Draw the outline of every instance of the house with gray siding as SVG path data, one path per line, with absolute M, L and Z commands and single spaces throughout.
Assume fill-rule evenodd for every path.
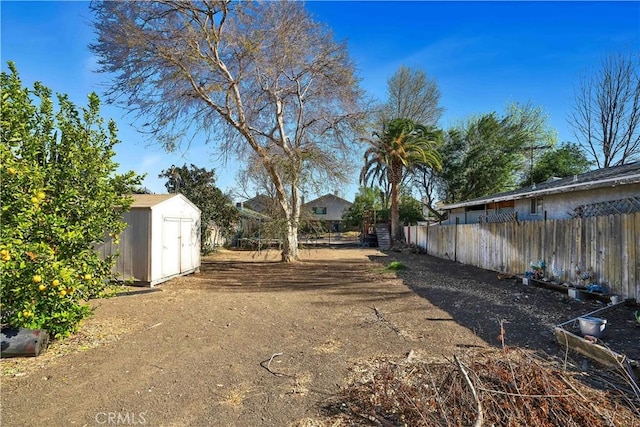
M 342 231 L 342 216 L 350 207 L 352 203 L 337 196 L 337 194 L 327 194 L 302 205 L 302 210 L 305 215 L 313 220 L 322 222 L 326 229 L 336 232 Z
M 449 217 L 441 224 L 470 224 L 487 222 L 530 221 L 549 219 L 561 219 L 640 212 L 640 161 L 624 165 L 594 170 L 582 174 L 564 178 L 552 178 L 547 181 L 511 191 L 466 201 L 440 206 L 440 210 L 447 213 Z

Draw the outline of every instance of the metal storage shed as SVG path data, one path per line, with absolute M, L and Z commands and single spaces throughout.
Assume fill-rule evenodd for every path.
M 123 220 L 129 225 L 119 237 L 119 243 L 116 247 L 112 240 L 108 240 L 99 249 L 104 256 L 110 255 L 119 249 L 120 253 L 113 270 L 121 280 L 134 280 L 133 284 L 143 286 L 153 286 L 175 277 L 200 271 L 200 210 L 182 194 L 173 194 L 153 195 L 132 195 L 134 200 L 129 211 L 124 214 Z

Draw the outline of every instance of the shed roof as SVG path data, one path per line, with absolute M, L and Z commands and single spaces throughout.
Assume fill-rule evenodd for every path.
M 578 175 L 562 178 L 551 179 L 547 181 L 507 192 L 500 193 L 453 204 L 444 205 L 439 208 L 442 210 L 449 210 L 457 208 L 482 204 L 492 202 L 496 202 L 521 199 L 531 197 L 538 197 L 546 195 L 599 188 L 612 187 L 619 185 L 640 183 L 640 161 L 619 166 L 594 170 Z
M 177 195 L 175 194 L 134 194 L 130 196 L 134 199 L 131 205 L 132 208 L 149 208 L 169 199 Z
M 146 209 L 150 209 L 166 201 L 175 197 L 179 197 L 182 198 L 195 208 L 196 210 L 201 211 L 198 207 L 185 196 L 182 194 L 179 193 L 175 194 L 132 194 L 133 201 L 130 208 Z

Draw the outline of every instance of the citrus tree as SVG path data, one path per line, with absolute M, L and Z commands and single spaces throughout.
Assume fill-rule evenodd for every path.
M 52 336 L 62 337 L 74 330 L 80 320 L 91 312 L 87 300 L 103 295 L 111 277 L 112 258 L 102 259 L 93 248 L 108 234 L 115 238 L 127 225 L 121 221 L 122 212 L 130 207 L 130 199 L 124 196 L 141 180 L 134 173 L 116 174 L 117 164 L 112 161 L 117 140 L 115 123 L 110 121 L 106 126 L 99 114 L 100 101 L 96 94 L 88 95 L 88 106 L 78 110 L 66 95 L 58 95 L 54 106 L 51 90 L 39 83 L 35 83 L 33 89 L 23 88 L 15 64 L 8 62 L 9 71 L 1 73 L 0 173 L 1 187 L 0 248 L 0 302 L 2 325 L 48 330 Z

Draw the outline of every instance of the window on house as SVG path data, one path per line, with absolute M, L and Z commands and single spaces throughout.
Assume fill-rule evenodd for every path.
M 313 207 L 312 210 L 314 215 L 326 215 L 327 211 L 327 208 L 325 207 Z
M 543 199 L 538 197 L 536 197 L 531 199 L 530 204 L 531 202 L 530 213 L 533 215 L 539 215 L 543 213 Z

